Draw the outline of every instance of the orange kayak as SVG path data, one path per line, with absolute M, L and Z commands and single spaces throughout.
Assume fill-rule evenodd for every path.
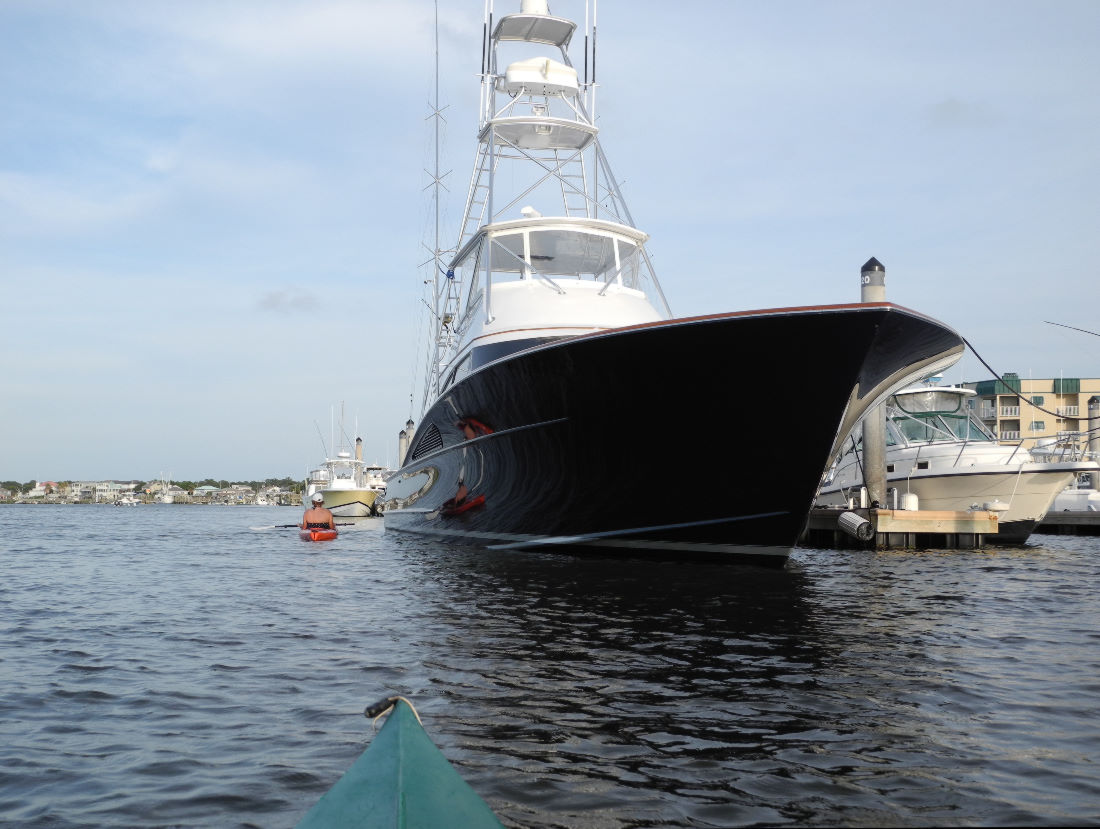
M 338 530 L 334 529 L 320 528 L 311 528 L 309 529 L 300 529 L 299 534 L 300 538 L 305 541 L 325 541 L 337 539 L 338 534 Z

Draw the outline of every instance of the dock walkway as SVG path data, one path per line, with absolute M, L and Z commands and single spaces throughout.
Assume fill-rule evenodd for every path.
M 1092 511 L 1068 511 L 1048 512 L 1036 530 L 1039 533 L 1070 535 L 1100 535 L 1100 512 Z
M 987 536 L 996 536 L 998 528 L 996 513 L 987 511 L 860 509 L 821 508 L 812 510 L 800 543 L 806 546 L 836 549 L 909 549 L 932 548 L 957 549 L 981 549 Z M 871 523 L 866 538 L 858 538 L 841 529 L 841 515 L 854 514 Z

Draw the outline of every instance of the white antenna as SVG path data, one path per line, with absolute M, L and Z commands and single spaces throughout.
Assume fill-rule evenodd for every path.
M 444 267 L 443 251 L 440 246 L 440 218 L 441 190 L 446 173 L 440 172 L 440 125 L 443 120 L 443 108 L 439 101 L 439 79 L 440 73 L 438 0 L 435 1 L 434 51 L 434 96 L 431 116 L 434 120 L 434 169 L 430 172 L 434 213 L 434 237 L 432 255 L 434 295 L 432 311 L 435 323 L 440 324 L 433 343 L 429 345 L 428 356 L 429 364 L 426 369 L 422 411 L 426 410 L 430 402 L 438 392 L 440 378 L 442 371 L 441 362 L 449 348 L 453 332 L 446 320 L 456 318 L 459 299 L 458 288 L 453 274 Z M 486 27 L 483 37 L 487 45 L 492 11 L 491 0 L 486 0 Z M 485 52 L 483 47 L 483 71 L 485 71 Z
M 585 7 L 584 30 L 584 46 L 583 69 L 583 81 L 586 94 L 589 87 L 589 2 L 586 0 Z

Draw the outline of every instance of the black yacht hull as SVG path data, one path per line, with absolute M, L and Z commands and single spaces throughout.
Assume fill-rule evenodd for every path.
M 726 314 L 673 320 L 562 340 L 527 349 L 489 363 L 446 390 L 418 426 L 406 463 L 388 480 L 384 506 L 386 529 L 429 534 L 454 541 L 500 548 L 543 548 L 677 558 L 732 557 L 782 565 L 801 533 L 830 453 L 866 410 L 903 385 L 952 363 L 963 350 L 962 338 L 940 323 L 897 306 L 880 303 Z

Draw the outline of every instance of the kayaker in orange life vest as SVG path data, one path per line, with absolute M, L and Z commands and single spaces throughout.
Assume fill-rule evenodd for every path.
M 335 525 L 332 512 L 323 506 L 323 496 L 319 491 L 311 496 L 312 506 L 305 511 L 301 525 L 303 529 L 313 529 L 317 528 L 334 529 Z

